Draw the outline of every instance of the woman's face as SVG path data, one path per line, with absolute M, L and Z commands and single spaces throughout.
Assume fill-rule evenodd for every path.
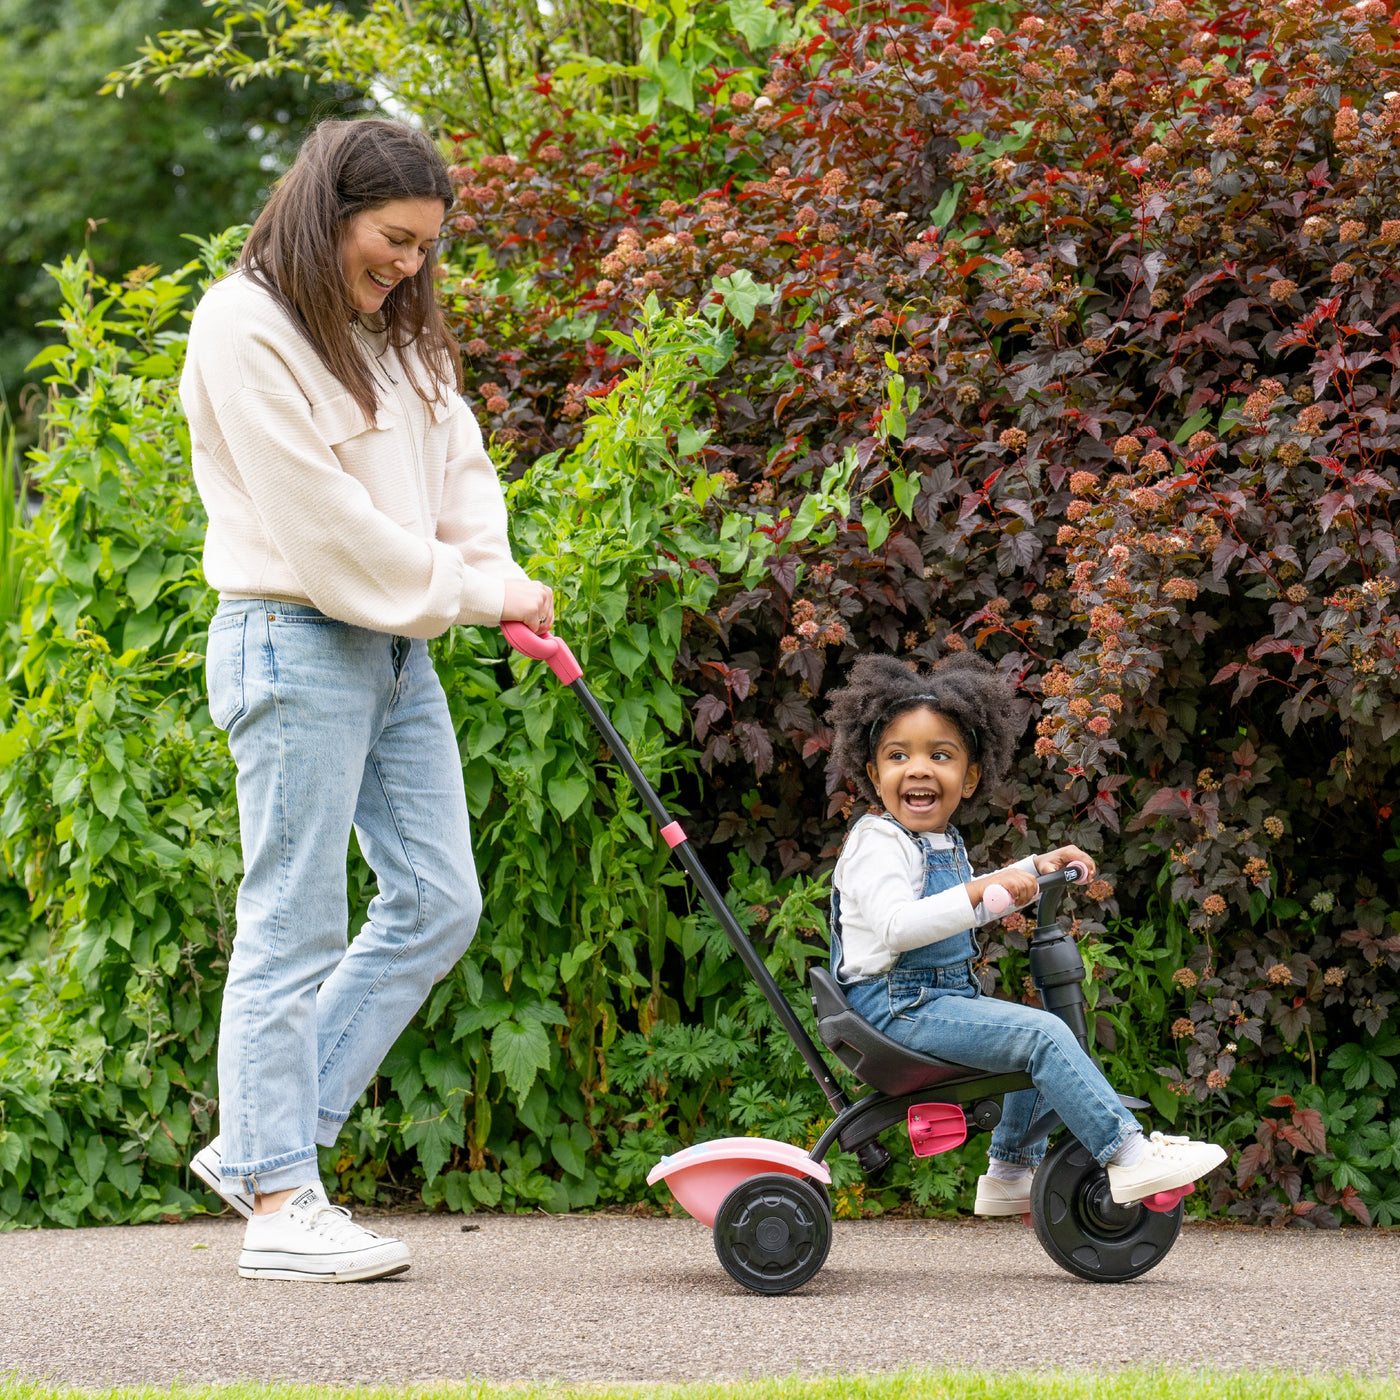
M 446 206 L 435 198 L 395 199 L 383 205 L 354 215 L 345 226 L 340 248 L 341 262 L 351 303 L 361 313 L 377 313 L 397 282 L 416 274 L 439 234 Z

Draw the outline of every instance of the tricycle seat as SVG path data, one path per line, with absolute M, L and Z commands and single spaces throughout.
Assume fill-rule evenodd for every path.
M 809 970 L 812 1004 L 821 1041 L 863 1082 L 890 1096 L 904 1095 L 951 1081 L 978 1077 L 985 1072 L 937 1059 L 904 1046 L 881 1032 L 852 1009 L 838 981 L 824 967 L 812 966 Z

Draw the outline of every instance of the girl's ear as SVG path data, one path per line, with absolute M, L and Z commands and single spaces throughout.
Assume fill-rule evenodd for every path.
M 964 780 L 962 791 L 962 797 L 967 798 L 971 797 L 976 790 L 980 782 L 981 772 L 980 765 L 976 762 L 969 764 Z
M 878 796 L 880 789 L 879 777 L 877 765 L 873 761 L 867 763 L 866 770 L 871 786 Z

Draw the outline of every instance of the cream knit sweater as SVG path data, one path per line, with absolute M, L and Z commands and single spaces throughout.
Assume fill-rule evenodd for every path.
M 412 388 L 398 353 L 367 333 L 365 354 L 374 361 L 380 406 L 372 425 L 269 292 L 239 271 L 211 287 L 194 312 L 180 394 L 191 429 L 193 474 L 209 520 L 202 563 L 208 583 L 223 596 L 275 598 L 311 604 L 330 617 L 375 631 L 420 638 L 434 637 L 451 625 L 500 622 L 506 577 L 526 577 L 510 556 L 502 491 L 473 415 L 451 385 L 442 404 L 427 406 Z

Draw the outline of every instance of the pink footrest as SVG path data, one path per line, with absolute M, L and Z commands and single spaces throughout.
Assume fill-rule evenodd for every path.
M 1173 1210 L 1181 1201 L 1194 1192 L 1196 1183 L 1192 1182 L 1180 1187 L 1155 1193 L 1140 1200 L 1140 1204 L 1149 1210 L 1160 1213 L 1167 1213 Z
M 959 1104 L 927 1103 L 913 1106 L 908 1110 L 908 1131 L 915 1155 L 921 1157 L 932 1156 L 959 1146 L 967 1139 L 967 1128 L 965 1116 Z

